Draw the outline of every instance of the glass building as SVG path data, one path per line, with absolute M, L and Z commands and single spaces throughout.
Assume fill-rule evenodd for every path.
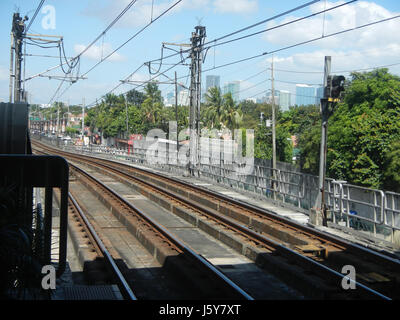
M 206 93 L 210 87 L 215 87 L 219 88 L 220 86 L 220 76 L 216 75 L 207 75 L 206 78 Z
M 239 100 L 240 82 L 241 81 L 231 81 L 233 82 L 229 82 L 224 85 L 224 89 L 223 94 L 225 94 L 229 92 L 231 92 L 233 100 L 236 102 L 240 101 Z
M 306 105 L 315 105 L 316 101 L 316 92 L 315 87 L 310 86 L 305 84 L 296 84 L 296 104 L 297 106 Z

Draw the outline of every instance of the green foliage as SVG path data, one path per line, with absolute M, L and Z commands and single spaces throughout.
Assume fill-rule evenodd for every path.
M 271 127 L 267 127 L 264 125 L 258 126 L 255 130 L 254 155 L 256 158 L 265 159 L 272 159 L 272 131 Z M 288 139 L 290 138 L 290 134 L 284 126 L 278 125 L 276 127 L 276 156 L 278 161 L 287 162 L 291 162 L 293 151 L 292 143 Z
M 396 160 L 393 156 L 398 152 L 395 148 L 400 137 L 400 100 L 399 96 L 400 90 L 400 78 L 389 74 L 386 68 L 366 73 L 353 73 L 351 82 L 347 87 L 344 101 L 340 104 L 329 122 L 328 131 L 328 137 L 327 174 L 333 178 L 342 178 L 356 184 L 374 188 L 380 188 L 399 189 L 396 174 L 388 173 L 388 167 L 396 168 Z
M 327 157 L 327 177 L 344 180 L 351 183 L 367 187 L 390 190 L 399 190 L 400 178 L 396 170 L 399 166 L 398 158 L 399 154 L 400 126 L 400 78 L 388 73 L 386 68 L 364 73 L 353 73 L 347 82 L 344 100 L 336 106 L 333 114 L 328 122 Z M 282 115 L 281 122 L 289 131 L 298 136 L 298 144 L 301 154 L 300 165 L 303 172 L 318 174 L 321 132 L 321 122 L 319 113 L 316 108 L 311 106 L 292 109 Z
M 79 130 L 75 128 L 70 127 L 66 127 L 66 129 L 65 130 L 67 135 L 72 136 L 73 136 L 80 133 L 80 130 Z
M 384 189 L 389 190 L 400 193 L 400 141 L 397 141 L 392 144 L 391 148 L 387 152 L 385 158 L 385 162 L 384 166 L 386 169 L 383 174 L 383 183 Z

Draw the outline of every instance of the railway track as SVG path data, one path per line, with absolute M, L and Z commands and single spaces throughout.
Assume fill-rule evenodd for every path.
M 98 281 L 104 282 L 111 281 L 117 284 L 124 299 L 127 300 L 137 300 L 137 299 L 120 269 L 114 261 L 115 255 L 113 256 L 104 244 L 94 227 L 73 196 L 69 192 L 68 212 L 69 218 L 70 232 L 78 233 L 80 236 L 87 239 L 85 242 L 91 247 L 86 250 L 86 255 L 92 254 L 92 257 L 85 257 L 87 261 L 95 261 L 96 266 L 91 268 L 89 272 L 96 273 L 92 277 L 92 282 L 96 283 Z M 108 276 L 108 273 L 111 279 L 107 280 L 103 278 Z M 106 272 L 102 269 L 104 265 Z M 99 278 L 99 274 L 101 274 L 100 280 Z M 77 239 L 79 235 L 76 235 Z
M 162 226 L 148 217 L 139 209 L 125 200 L 118 194 L 84 170 L 70 164 L 70 168 L 74 177 L 79 179 L 92 193 L 96 195 L 111 212 L 116 215 L 130 233 L 140 239 L 140 243 L 151 253 L 150 257 L 157 259 L 166 271 L 167 276 L 172 278 L 174 283 L 174 289 L 178 289 L 181 299 L 206 299 L 253 300 L 253 298 L 229 279 L 218 269 L 171 234 Z M 72 199 L 71 193 L 69 207 L 73 223 L 78 224 L 78 229 L 87 233 L 87 242 L 92 247 L 84 260 L 95 262 L 95 267 L 91 267 L 89 272 L 95 274 L 91 282 L 96 282 L 96 278 L 101 281 L 107 276 L 101 275 L 101 270 L 100 260 L 105 262 L 108 270 L 116 281 L 124 297 L 131 300 L 135 299 L 135 282 L 123 275 L 129 272 L 119 270 L 114 260 L 116 255 L 117 247 L 111 255 L 102 243 L 99 236 L 83 212 L 76 200 Z M 128 282 L 133 286 L 131 290 Z M 106 243 L 111 247 L 110 241 Z
M 134 183 L 138 191 L 148 196 L 175 213 L 198 223 L 203 218 L 197 218 L 181 209 L 186 208 L 224 228 L 224 232 L 213 235 L 219 238 L 228 233 L 235 235 L 229 238 L 232 246 L 264 267 L 280 276 L 284 281 L 293 284 L 304 293 L 314 295 L 309 291 L 320 292 L 327 298 L 360 298 L 399 299 L 399 262 L 391 258 L 296 223 L 267 211 L 253 206 L 209 191 L 203 188 L 191 185 L 184 182 L 155 174 L 149 171 L 102 159 L 85 157 L 84 161 L 79 156 L 56 150 L 58 154 L 75 161 L 88 163 L 128 184 Z M 356 272 L 356 279 L 348 279 L 342 272 L 344 266 L 353 266 Z M 342 283 L 346 281 L 355 285 L 356 290 L 343 290 Z M 47 151 L 55 152 L 54 148 Z

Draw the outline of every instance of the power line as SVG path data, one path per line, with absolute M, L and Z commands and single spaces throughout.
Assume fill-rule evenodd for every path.
M 38 6 L 32 18 L 25 31 L 25 35 L 26 34 L 33 23 L 44 2 L 46 0 L 41 0 L 41 1 Z
M 331 72 L 333 73 L 350 73 L 354 72 L 371 70 L 381 68 L 391 67 L 393 66 L 400 65 L 400 63 L 392 63 L 394 64 L 383 65 L 370 67 L 364 68 L 355 69 L 351 70 L 337 70 Z M 289 73 L 308 74 L 318 74 L 325 73 L 322 71 L 301 71 L 295 70 L 279 69 L 275 69 L 274 67 L 274 71 L 285 72 Z
M 347 29 L 326 35 L 318 37 L 304 41 L 277 49 L 259 54 L 249 57 L 237 60 L 217 66 L 204 70 L 202 72 L 206 72 L 220 68 L 221 68 L 246 61 L 251 60 L 282 51 L 294 48 L 299 46 L 317 41 L 323 39 L 339 35 L 348 32 L 364 28 L 370 26 L 389 21 L 400 17 L 400 14 L 392 17 L 380 20 L 365 24 L 352 28 Z
M 338 8 L 344 6 L 348 5 L 357 1 L 359 0 L 353 0 L 348 2 L 340 4 L 336 6 L 311 14 L 307 16 L 292 20 L 283 24 L 269 28 L 256 32 L 236 38 L 219 43 L 214 43 L 214 45 L 205 48 L 205 50 L 209 48 L 226 44 L 236 41 L 240 40 L 253 36 L 273 30 L 279 28 L 307 19 L 311 18 L 312 17 Z M 324 36 L 323 34 L 322 37 Z
M 119 50 L 129 42 L 141 33 L 146 29 L 152 24 L 160 18 L 171 10 L 183 0 L 178 0 L 171 6 L 165 10 L 158 16 L 150 22 L 137 32 L 131 37 L 117 48 L 109 54 L 104 58 L 97 63 L 91 68 L 82 75 L 84 75 L 88 74 L 90 72 L 100 64 L 103 62 L 113 54 L 117 51 Z
M 323 39 L 339 35 L 347 32 L 356 30 L 381 23 L 389 21 L 400 17 L 400 14 L 392 17 L 368 23 L 351 28 L 343 30 L 333 33 L 325 35 L 304 41 L 277 49 L 268 52 L 264 52 L 253 56 L 241 59 L 207 69 L 203 70 L 202 73 L 232 65 L 262 57 L 266 55 L 290 49 L 299 46 L 317 41 Z M 156 60 L 151 60 L 151 62 L 158 61 L 161 59 L 154 59 Z M 178 54 L 188 51 L 186 49 Z M 171 69 L 169 69 L 163 72 L 165 73 Z M 173 54 L 177 56 L 177 53 Z M 165 59 L 169 57 L 164 57 Z M 350 1 L 353 2 L 355 1 Z M 173 55 L 169 56 L 170 57 Z
M 138 1 L 136 0 L 132 0 L 122 11 L 106 28 L 103 32 L 102 32 L 87 46 L 76 56 L 74 58 L 70 59 L 71 65 L 69 64 L 68 60 L 65 55 L 65 51 L 62 43 L 62 49 L 60 46 L 60 65 L 63 71 L 66 75 L 70 73 L 74 67 L 75 68 L 77 66 L 81 56 L 103 36 L 104 36 L 109 29 L 131 8 L 133 4 L 134 4 Z M 52 103 L 53 100 L 56 96 L 64 82 L 66 78 L 60 83 L 60 84 L 57 89 L 52 98 L 50 99 L 49 104 Z M 67 73 L 63 68 L 64 63 L 68 65 L 69 69 Z M 65 63 L 62 62 L 61 57 L 61 48 L 64 56 L 65 62 Z M 63 94 L 70 88 L 73 83 L 72 81 L 71 84 L 67 89 L 63 91 Z M 60 96 L 59 94 L 58 99 Z
M 218 41 L 249 29 L 264 23 L 283 16 L 298 10 L 302 9 L 315 3 L 321 0 L 315 0 L 309 2 L 305 4 L 284 12 L 275 16 L 261 21 L 257 23 L 241 29 L 218 38 L 208 42 L 205 44 Z M 115 52 L 118 50 L 138 34 L 150 25 L 154 21 L 170 10 L 181 1 L 178 1 L 171 7 L 154 20 L 153 20 L 141 30 L 131 38 L 116 49 L 86 72 L 83 76 L 87 74 Z M 182 57 L 182 54 L 190 51 L 191 49 L 186 50 L 182 50 L 180 51 L 165 57 L 163 55 L 163 49 L 161 58 L 152 60 L 147 62 L 149 69 L 151 63 L 156 61 L 160 61 L 160 65 L 159 70 L 160 70 L 163 60 L 180 54 Z M 329 9 L 327 10 L 332 10 L 338 7 L 357 1 L 358 0 L 354 0 Z M 232 63 L 216 67 L 202 71 L 203 72 L 209 71 L 217 68 L 230 65 Z M 258 57 L 259 56 L 253 56 L 255 57 L 246 58 L 234 63 L 238 63 Z M 207 50 L 215 45 L 220 45 L 225 43 L 215 44 L 206 48 Z M 323 11 L 316 13 L 309 16 L 308 17 L 314 16 L 323 12 Z M 239 39 L 234 39 L 229 41 L 230 42 L 235 41 Z M 304 17 L 297 20 L 305 19 L 307 17 Z M 116 88 L 120 86 L 117 84 Z M 252 35 L 247 35 L 247 37 Z M 241 39 L 245 37 L 240 37 Z M 261 31 L 265 32 L 266 30 Z M 293 23 L 294 21 L 290 22 Z
M 117 48 L 105 57 L 103 58 L 97 63 L 82 75 L 83 76 L 87 75 L 90 72 L 99 65 L 107 59 L 117 51 L 119 50 L 129 42 L 141 33 L 146 29 L 152 24 L 171 10 L 183 0 L 178 0 L 171 6 L 165 10 L 159 15 L 154 19 L 137 32 L 131 37 Z M 120 86 L 118 85 L 117 84 L 116 88 Z M 60 95 L 58 98 L 62 97 Z
M 265 19 L 252 25 L 248 26 L 215 39 L 209 41 L 205 43 L 204 42 L 204 46 L 210 43 L 214 43 L 215 44 L 204 49 L 204 50 L 208 50 L 210 48 L 214 47 L 217 41 L 218 41 L 236 34 L 242 32 L 259 25 L 261 24 L 272 20 L 283 16 L 298 10 L 302 9 L 315 3 L 320 1 L 322 0 L 315 0 L 309 2 L 305 4 L 279 14 L 267 19 Z M 176 56 L 176 55 L 189 52 L 192 49 L 186 49 L 167 56 L 156 59 L 149 61 L 149 63 L 155 62 L 157 61 L 161 61 L 168 58 Z M 356 1 L 358 0 L 353 0 Z

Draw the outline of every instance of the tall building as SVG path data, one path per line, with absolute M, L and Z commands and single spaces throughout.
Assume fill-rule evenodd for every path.
M 215 87 L 220 88 L 220 76 L 216 75 L 207 75 L 206 78 L 206 93 L 210 87 Z
M 229 82 L 224 85 L 224 90 L 223 94 L 225 94 L 229 92 L 231 92 L 233 100 L 236 102 L 240 101 L 239 100 L 240 82 L 241 81 L 231 81 L 233 82 Z
M 297 106 L 306 105 L 314 105 L 316 101 L 316 98 L 315 87 L 310 86 L 305 84 L 296 84 L 296 104 Z
M 289 91 L 281 90 L 280 89 L 280 93 L 279 104 L 282 111 L 285 111 L 289 110 L 289 107 L 291 103 L 291 95 Z

